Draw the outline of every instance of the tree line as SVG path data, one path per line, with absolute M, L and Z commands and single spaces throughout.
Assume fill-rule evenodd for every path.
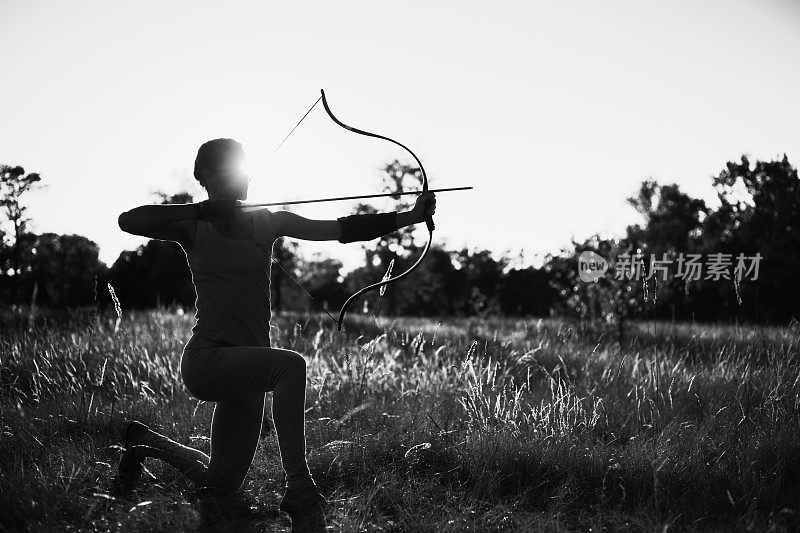
M 630 318 L 767 323 L 782 323 L 800 317 L 800 185 L 797 172 L 785 155 L 779 160 L 750 162 L 745 154 L 711 178 L 717 197 L 713 206 L 682 191 L 677 184 L 661 184 L 647 178 L 627 201 L 641 216 L 642 222 L 628 227 L 622 237 L 605 239 L 596 234 L 581 242 L 573 241 L 556 254 L 548 255 L 541 266 L 521 266 L 519 258 L 479 249 L 447 249 L 434 243 L 425 261 L 409 276 L 389 286 L 382 296 L 377 290 L 358 301 L 358 311 L 378 315 L 447 316 L 564 316 L 600 320 L 619 326 Z M 175 306 L 191 310 L 196 297 L 184 250 L 176 243 L 154 240 L 129 251 L 123 251 L 110 267 L 98 260 L 99 246 L 83 236 L 28 232 L 25 200 L 27 192 L 41 185 L 41 177 L 18 166 L 1 165 L 0 172 L 4 226 L 0 226 L 0 300 L 8 305 L 50 307 L 112 306 L 108 285 L 112 285 L 123 309 Z M 280 239 L 272 246 L 271 303 L 274 311 L 338 309 L 349 294 L 384 277 L 391 265 L 393 275 L 411 266 L 423 249 L 413 238 L 413 227 L 408 227 L 363 245 L 364 264 L 343 275 L 341 261 L 324 256 L 303 257 L 296 242 Z M 406 191 L 421 182 L 420 169 L 393 161 L 382 167 L 381 192 Z M 675 266 L 686 266 L 685 257 L 721 259 L 727 264 L 726 277 L 722 272 L 693 279 L 676 275 Z M 582 280 L 578 257 L 589 250 L 607 262 L 608 271 L 594 281 Z M 193 202 L 193 196 L 186 191 L 170 195 L 158 191 L 153 201 L 164 204 Z M 756 280 L 750 260 L 748 276 L 736 277 L 736 257 L 752 258 L 760 254 Z M 626 262 L 637 264 L 639 278 L 619 269 Z M 397 196 L 393 209 L 408 209 L 411 202 Z M 358 204 L 354 213 L 376 212 L 369 204 Z

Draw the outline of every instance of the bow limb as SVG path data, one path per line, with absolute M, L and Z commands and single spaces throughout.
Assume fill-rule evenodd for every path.
M 341 308 L 337 325 L 337 329 L 341 330 L 343 320 L 347 309 L 352 302 L 359 296 L 377 288 L 383 287 L 404 277 L 419 266 L 429 251 L 433 235 L 433 231 L 435 227 L 431 216 L 428 216 L 425 220 L 429 235 L 424 250 L 417 260 L 410 268 L 394 277 L 384 280 L 378 282 L 363 288 L 352 295 L 347 299 Z M 420 169 L 423 179 L 423 194 L 428 192 L 428 179 L 424 168 L 421 162 L 414 152 L 400 142 L 385 136 L 369 132 L 349 126 L 340 121 L 332 112 L 327 102 L 324 90 L 321 90 L 321 97 L 325 110 L 332 120 L 338 125 L 347 130 L 355 133 L 388 141 L 397 145 L 406 150 L 413 157 Z

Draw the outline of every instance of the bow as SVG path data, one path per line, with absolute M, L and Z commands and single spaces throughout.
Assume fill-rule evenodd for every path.
M 370 291 L 390 284 L 406 276 L 420 265 L 427 254 L 429 250 L 433 236 L 433 231 L 435 227 L 431 216 L 428 216 L 425 220 L 429 235 L 427 242 L 422 253 L 413 265 L 406 270 L 396 276 L 385 279 L 367 286 L 356 292 L 347 299 L 340 310 L 339 317 L 337 323 L 337 330 L 341 330 L 342 323 L 347 309 L 354 300 L 360 296 Z M 340 121 L 332 112 L 327 101 L 324 90 L 321 89 L 321 97 L 325 110 L 332 120 L 338 125 L 351 132 L 388 141 L 393 143 L 401 147 L 410 153 L 419 166 L 423 179 L 423 183 L 422 194 L 428 192 L 428 182 L 426 173 L 422 164 L 418 157 L 407 147 L 401 143 L 395 140 L 385 136 L 369 132 L 349 126 Z
M 363 294 L 378 288 L 382 288 L 381 295 L 388 284 L 399 280 L 407 275 L 419 266 L 429 251 L 433 235 L 434 225 L 432 216 L 428 216 L 425 220 L 429 235 L 427 242 L 421 255 L 412 266 L 403 272 L 393 277 L 386 276 L 380 281 L 365 287 L 354 293 L 347 299 L 340 310 L 338 320 L 334 319 L 323 305 L 323 310 L 337 325 L 337 330 L 341 331 L 343 320 L 347 309 L 354 300 Z M 429 191 L 427 176 L 421 161 L 409 148 L 397 141 L 385 136 L 369 132 L 349 126 L 340 121 L 332 112 L 326 98 L 324 90 L 321 90 L 321 95 L 292 129 L 267 158 L 267 162 L 273 156 L 321 99 L 328 115 L 336 124 L 347 130 L 355 133 L 388 141 L 397 145 L 409 152 L 419 166 L 423 179 L 423 188 L 419 193 L 423 194 Z M 255 204 L 243 206 L 245 211 L 256 209 L 260 206 L 293 204 L 298 203 L 304 203 L 384 196 L 397 196 L 397 194 L 392 194 L 382 195 L 366 195 L 355 197 L 343 197 L 280 203 Z M 468 190 L 472 187 L 457 187 L 442 190 Z M 305 292 L 314 301 L 310 294 L 295 280 Z

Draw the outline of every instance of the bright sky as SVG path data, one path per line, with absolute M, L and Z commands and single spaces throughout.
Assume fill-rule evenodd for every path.
M 419 154 L 434 186 L 474 185 L 475 190 L 438 195 L 435 239 L 452 247 L 468 246 L 544 255 L 592 234 L 619 235 L 638 218 L 624 203 L 646 177 L 677 184 L 697 197 L 714 198 L 709 179 L 743 154 L 766 160 L 787 154 L 792 165 L 800 163 L 800 3 L 791 0 L 511 2 L 181 2 L 44 2 L 3 0 L 1 7 L 0 162 L 40 173 L 49 189 L 30 195 L 32 231 L 82 234 L 100 244 L 102 260 L 110 265 L 120 253 L 147 241 L 119 230 L 116 216 L 127 209 L 155 201 L 151 191 L 193 190 L 197 201 L 207 198 L 191 176 L 199 144 L 217 137 L 231 137 L 243 142 L 253 169 L 249 201 L 261 202 L 376 192 L 380 166 L 396 157 L 408 162 L 405 152 L 389 143 L 352 134 L 333 124 L 319 104 L 266 166 L 264 160 L 325 88 L 332 110 L 345 123 L 397 139 Z M 359 245 L 330 242 L 304 248 L 338 257 L 351 267 L 360 259 Z M 349 213 L 350 203 L 296 207 L 295 212 L 313 218 L 334 218 Z

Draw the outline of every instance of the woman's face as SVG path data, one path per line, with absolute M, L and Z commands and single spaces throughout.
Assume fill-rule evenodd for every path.
M 247 197 L 250 178 L 244 166 L 246 156 L 242 152 L 223 164 L 222 167 L 215 172 L 210 172 L 209 191 L 215 197 L 221 197 L 234 198 L 245 201 Z

